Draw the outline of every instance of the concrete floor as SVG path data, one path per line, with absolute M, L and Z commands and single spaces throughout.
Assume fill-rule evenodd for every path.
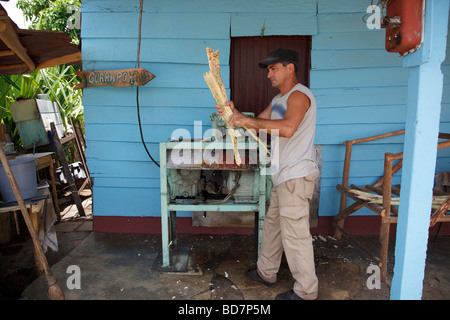
M 255 265 L 256 254 L 253 245 L 254 239 L 252 235 L 179 235 L 177 264 L 171 264 L 179 270 L 160 270 L 158 262 L 161 245 L 160 235 L 138 234 L 115 234 L 92 232 L 92 220 L 78 219 L 57 224 L 59 253 L 47 252 L 47 257 L 53 273 L 64 289 L 66 300 L 129 300 L 273 300 L 277 294 L 292 289 L 293 282 L 286 261 L 282 263 L 278 278 L 278 285 L 273 289 L 246 279 L 244 272 Z M 329 236 L 314 236 L 316 270 L 319 281 L 319 300 L 389 300 L 389 287 L 392 276 L 394 253 L 394 242 L 390 246 L 388 281 L 381 284 L 381 289 L 367 289 L 367 268 L 372 262 L 367 255 L 346 239 L 336 240 Z M 0 247 L 1 284 L 3 299 L 47 300 L 45 277 L 36 278 L 31 243 L 30 239 Z M 450 237 L 442 236 L 430 240 L 423 290 L 423 299 L 450 299 L 449 251 Z M 359 237 L 356 239 L 372 254 L 377 255 L 378 249 L 377 237 Z M 79 267 L 81 289 L 69 289 L 74 274 L 67 271 L 72 264 Z

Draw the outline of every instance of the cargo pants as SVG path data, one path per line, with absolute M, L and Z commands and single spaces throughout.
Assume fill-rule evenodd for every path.
M 309 222 L 309 203 L 313 195 L 315 180 L 319 174 L 315 173 L 306 177 L 289 180 L 272 188 L 269 208 L 264 222 L 261 243 L 261 249 L 257 264 L 258 273 L 265 281 L 272 282 L 276 281 L 284 249 L 285 254 L 290 270 L 295 281 L 293 289 L 298 296 L 306 300 L 317 299 L 318 293 L 318 280 L 315 270 L 314 255 Z

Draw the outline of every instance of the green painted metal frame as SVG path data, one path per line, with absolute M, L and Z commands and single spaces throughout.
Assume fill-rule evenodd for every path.
M 246 150 L 258 151 L 258 164 L 253 168 L 246 169 L 255 171 L 254 196 L 254 203 L 231 203 L 229 202 L 220 204 L 216 203 L 188 204 L 171 203 L 168 188 L 168 151 L 172 149 L 195 150 L 200 150 L 211 149 L 228 151 L 233 149 L 233 144 L 229 141 L 199 142 L 168 142 L 160 142 L 160 173 L 161 195 L 161 217 L 162 239 L 162 267 L 169 266 L 170 260 L 170 246 L 176 242 L 176 211 L 218 211 L 223 212 L 227 211 L 240 212 L 258 212 L 257 236 L 258 242 L 258 256 L 260 251 L 262 228 L 265 216 L 267 194 L 266 185 L 266 175 L 271 173 L 267 165 L 268 161 L 266 152 L 259 144 L 253 141 L 248 142 L 238 142 L 239 151 Z M 214 165 L 208 167 L 203 164 L 198 166 L 198 170 L 217 170 L 218 166 Z M 227 169 L 226 164 L 223 170 L 233 170 L 233 168 Z M 178 168 L 171 164 L 170 168 Z M 186 169 L 181 164 L 179 168 Z

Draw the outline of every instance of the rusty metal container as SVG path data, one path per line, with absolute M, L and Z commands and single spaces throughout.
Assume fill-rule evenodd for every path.
M 385 47 L 388 52 L 398 52 L 401 56 L 416 50 L 421 46 L 423 38 L 424 2 L 423 0 L 391 0 L 388 4 L 386 10 L 386 16 L 384 19 L 390 21 L 399 21 L 391 25 L 388 23 L 382 27 L 386 27 L 386 38 Z

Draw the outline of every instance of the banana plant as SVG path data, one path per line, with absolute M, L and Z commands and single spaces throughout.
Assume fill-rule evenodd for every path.
M 12 140 L 15 143 L 16 147 L 20 147 L 20 138 L 16 129 L 10 108 L 10 103 L 22 99 L 36 98 L 38 94 L 47 94 L 51 100 L 57 103 L 66 128 L 69 123 L 69 118 L 73 117 L 83 123 L 84 110 L 82 104 L 82 90 L 74 90 L 73 88 L 79 81 L 74 72 L 76 67 L 62 65 L 39 70 L 36 70 L 29 74 L 17 75 L 0 75 L 0 123 L 9 125 L 11 130 Z

